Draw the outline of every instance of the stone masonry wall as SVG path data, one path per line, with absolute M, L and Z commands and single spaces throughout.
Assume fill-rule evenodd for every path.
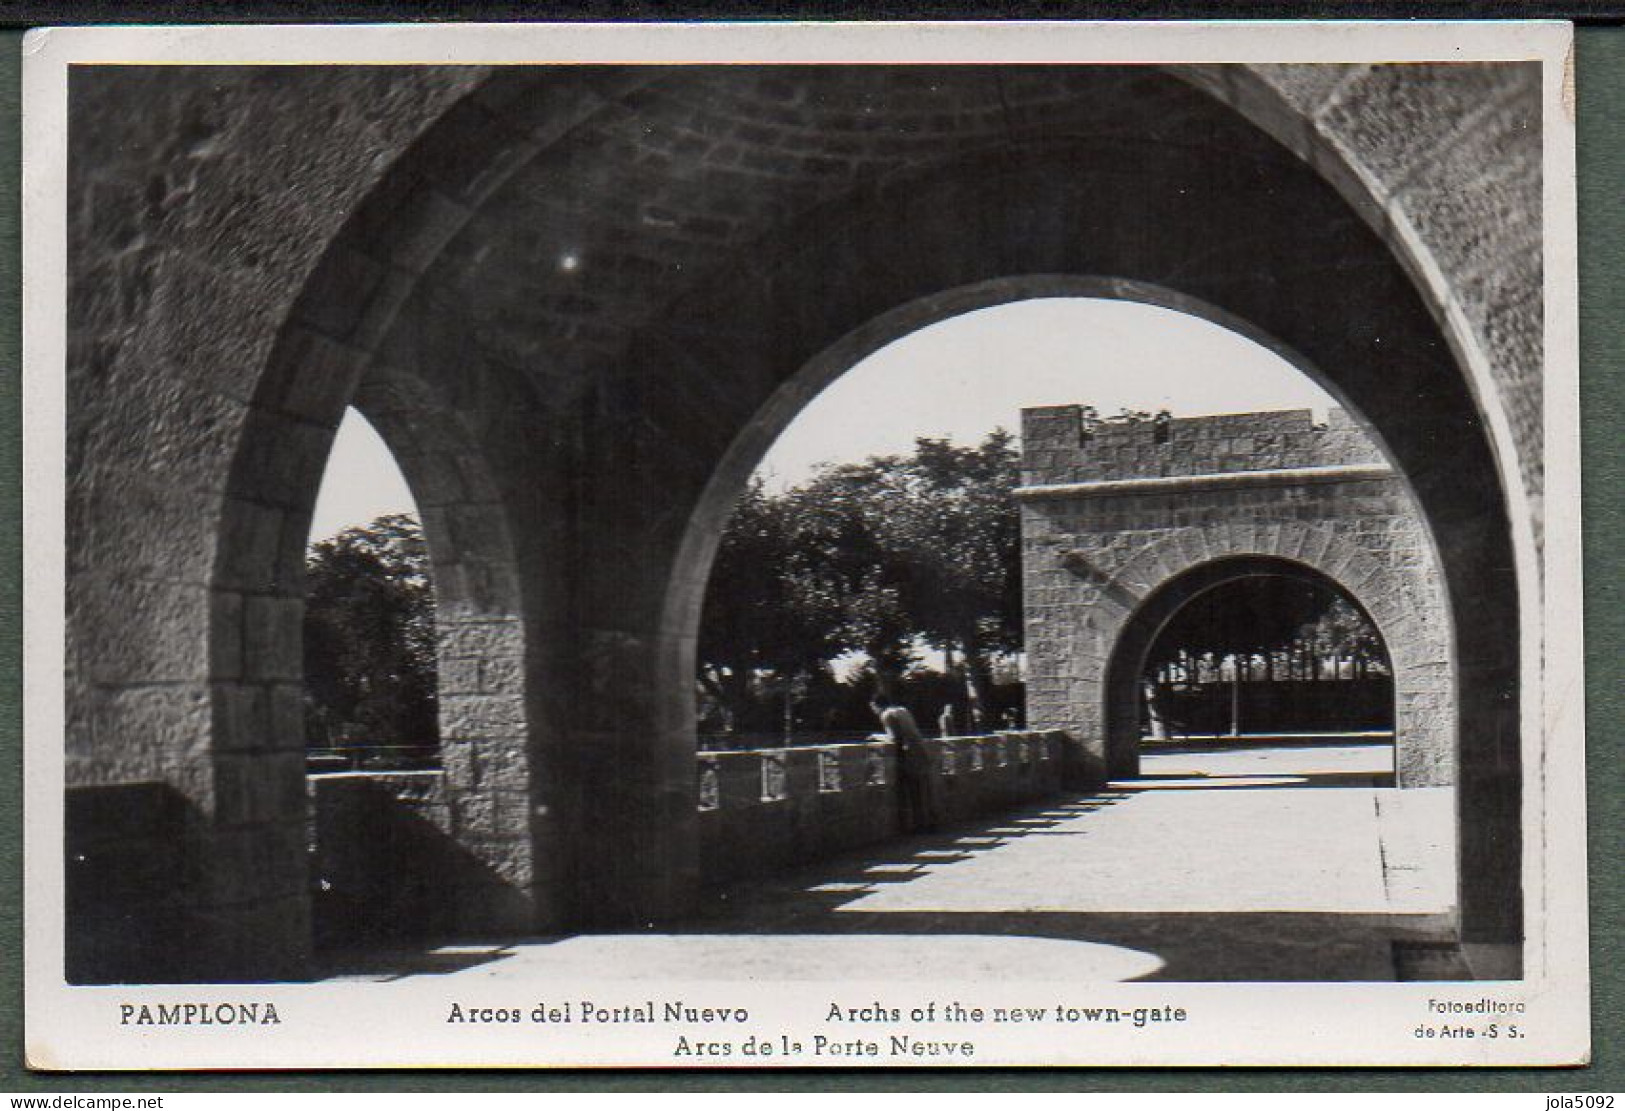
M 1540 543 L 1543 521 L 1542 402 L 1544 358 L 1541 67 L 1532 63 L 1495 66 L 1451 65 L 1277 65 L 1180 67 L 1181 76 L 1234 107 L 1312 165 L 1391 243 L 1418 283 L 1428 287 L 1440 320 L 1456 317 L 1468 324 L 1450 335 L 1458 358 L 1496 387 L 1483 401 L 1494 423 L 1504 419 L 1515 449 L 1515 466 L 1528 499 L 1534 541 Z
M 1381 452 L 1346 414 L 1333 409 L 1325 428 L 1316 428 L 1307 411 L 1180 419 L 1169 423 L 1163 443 L 1153 422 L 1101 427 L 1086 437 L 1078 406 L 1025 410 L 1022 528 L 1028 665 L 1028 720 L 1038 727 L 1065 729 L 1101 758 L 1094 775 L 1104 775 L 1112 714 L 1106 682 L 1114 651 L 1148 599 L 1195 568 L 1251 557 L 1285 560 L 1319 573 L 1347 592 L 1366 610 L 1381 631 L 1395 670 L 1397 769 L 1401 786 L 1452 783 L 1456 725 L 1455 684 L 1450 625 L 1440 570 L 1425 525 L 1402 478 L 1381 472 Z M 1333 467 L 1356 467 L 1332 480 L 1253 485 L 1246 479 L 1133 486 L 1132 481 Z M 1069 492 L 1058 484 L 1107 484 L 1126 480 L 1129 487 L 1086 485 Z
M 166 800 L 159 820 L 124 823 L 146 842 L 146 858 L 175 862 L 170 871 L 91 868 L 97 877 L 119 874 L 117 929 L 86 939 L 70 919 L 69 946 L 99 948 L 103 966 L 160 977 L 142 951 L 179 948 L 168 974 L 191 979 L 303 975 L 310 944 L 303 843 L 305 818 L 299 600 L 269 570 L 278 560 L 300 567 L 309 519 L 262 506 L 254 518 L 228 519 L 229 475 L 254 416 L 252 403 L 290 307 L 338 230 L 403 149 L 483 77 L 483 69 L 288 69 L 272 81 L 256 68 L 80 66 L 70 76 L 66 402 L 66 778 L 70 844 L 116 845 L 92 800 L 111 789 Z M 292 473 L 318 481 L 332 428 L 296 421 L 303 452 L 254 461 L 265 480 Z M 257 558 L 220 571 L 218 555 L 234 543 Z

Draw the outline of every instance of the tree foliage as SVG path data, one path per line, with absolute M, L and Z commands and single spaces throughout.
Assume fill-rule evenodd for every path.
M 1346 598 L 1338 596 L 1333 598 L 1323 613 L 1298 631 L 1296 641 L 1319 658 L 1352 662 L 1362 673 L 1371 668 L 1387 671 L 1388 663 L 1380 634 L 1369 618 Z
M 822 610 L 817 589 L 800 580 L 786 559 L 809 534 L 808 523 L 797 518 L 797 506 L 768 495 L 759 479 L 753 480 L 737 504 L 718 546 L 699 640 L 700 682 L 734 727 L 758 694 L 764 680 L 788 683 L 817 670 L 840 650 L 834 638 L 838 617 Z
M 307 555 L 307 589 L 304 627 L 307 742 L 315 746 L 414 746 L 432 744 L 436 736 L 436 648 L 434 602 L 425 544 L 418 523 L 407 515 L 389 515 L 312 545 Z
M 1250 675 L 1261 670 L 1263 678 L 1334 675 L 1349 667 L 1358 676 L 1387 670 L 1386 657 L 1378 630 L 1358 607 L 1328 584 L 1280 577 L 1261 577 L 1236 581 L 1206 592 L 1189 602 L 1165 624 L 1146 659 L 1146 674 L 1157 674 L 1172 665 L 1181 673 L 1216 675 L 1220 661 L 1234 658 L 1244 661 L 1244 671 Z M 1192 672 L 1193 661 L 1204 661 Z
M 956 658 L 979 698 L 984 698 L 994 656 L 1020 647 L 1019 523 L 1013 494 L 1020 463 L 1011 435 L 999 429 L 974 446 L 957 446 L 944 439 L 920 438 L 909 455 L 873 457 L 862 463 L 826 467 L 800 487 L 771 496 L 757 480 L 747 489 L 723 535 L 712 575 L 699 645 L 701 684 L 735 718 L 766 685 L 794 698 L 794 684 L 821 681 L 833 660 L 846 653 L 863 653 L 879 683 L 892 684 L 915 663 L 922 643 Z

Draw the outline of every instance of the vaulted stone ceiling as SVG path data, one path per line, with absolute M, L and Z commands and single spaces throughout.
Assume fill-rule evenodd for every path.
M 1049 143 L 1091 148 L 1099 160 L 1132 159 L 1145 145 L 1172 146 L 1232 167 L 1274 146 L 1268 138 L 1174 76 L 1146 67 L 839 67 L 725 67 L 592 74 L 600 90 L 614 78 L 623 84 L 610 96 L 577 93 L 574 126 L 559 127 L 559 90 L 533 75 L 499 74 L 479 94 L 487 112 L 524 139 L 526 159 L 484 202 L 422 275 L 418 309 L 401 314 L 402 325 L 414 330 L 432 306 L 434 317 L 462 322 L 462 339 L 490 363 L 519 370 L 550 391 L 625 347 L 632 334 L 671 311 L 685 294 L 724 282 L 793 241 L 792 229 L 814 211 L 838 204 L 860 206 L 867 197 L 953 171 L 950 164 Z M 975 236 L 976 212 L 965 212 L 966 235 Z M 375 236 L 398 231 L 380 223 Z

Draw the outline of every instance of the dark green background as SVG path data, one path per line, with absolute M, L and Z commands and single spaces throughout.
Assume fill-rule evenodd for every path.
M 47 1090 L 61 1093 L 346 1090 L 449 1091 L 713 1090 L 1238 1091 L 1414 1090 L 1563 1092 L 1625 1090 L 1621 965 L 1625 963 L 1620 904 L 1625 858 L 1618 836 L 1625 797 L 1622 661 L 1625 652 L 1625 465 L 1619 445 L 1625 440 L 1625 184 L 1625 27 L 1591 26 L 1577 31 L 1577 79 L 1579 109 L 1581 370 L 1585 543 L 1589 825 L 1595 1065 L 1586 1069 L 1228 1070 L 873 1070 L 861 1072 L 372 1072 L 250 1075 L 132 1074 L 35 1075 L 22 1065 L 21 532 L 19 112 L 20 33 L 0 33 L 0 523 L 0 677 L 0 1092 Z M 1547 514 L 1556 528 L 1567 508 L 1551 504 Z

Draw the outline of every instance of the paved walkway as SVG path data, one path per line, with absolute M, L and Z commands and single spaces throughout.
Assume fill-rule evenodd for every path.
M 405 975 L 447 973 L 483 978 L 658 978 L 820 980 L 875 976 L 904 981 L 951 977 L 1081 980 L 1391 980 L 1396 978 L 1395 942 L 1416 941 L 1423 952 L 1447 935 L 1454 898 L 1453 793 L 1447 789 L 1398 790 L 1377 786 L 1391 771 L 1386 745 L 1349 744 L 1162 751 L 1144 756 L 1141 776 L 985 823 L 903 840 L 783 876 L 714 893 L 695 920 L 669 933 L 584 936 L 417 954 Z M 398 953 L 354 974 L 366 979 L 397 978 Z

